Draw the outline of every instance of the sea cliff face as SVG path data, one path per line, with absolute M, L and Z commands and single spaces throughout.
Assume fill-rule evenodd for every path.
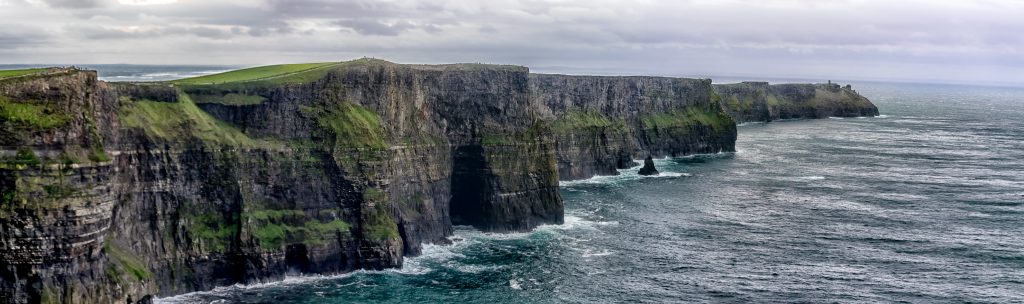
M 857 93 L 850 85 L 842 86 L 833 83 L 821 84 L 779 84 L 771 85 L 766 82 L 744 82 L 733 84 L 717 84 L 713 86 L 721 97 L 722 103 L 729 113 L 738 123 L 751 122 L 767 122 L 781 119 L 843 117 L 878 116 L 878 109 L 866 98 Z
M 710 80 L 658 77 L 641 77 L 573 76 L 536 74 L 531 76 L 531 87 L 534 105 L 542 118 L 552 121 L 552 130 L 555 137 L 559 174 L 562 180 L 584 179 L 597 175 L 614 175 L 620 169 L 636 166 L 633 160 L 651 156 L 655 157 L 678 156 L 699 153 L 712 153 L 733 151 L 736 138 L 736 124 L 720 104 Z
M 560 224 L 563 214 L 557 181 L 616 173 L 616 168 L 631 167 L 636 158 L 733 151 L 736 127 L 709 80 L 649 77 L 603 77 L 530 74 L 525 67 L 480 65 L 402 65 L 376 60 L 359 60 L 287 75 L 284 79 L 223 83 L 108 84 L 97 80 L 95 72 L 64 68 L 0 81 L 0 258 L 0 303 L 79 303 L 146 302 L 153 298 L 229 285 L 281 279 L 287 273 L 335 274 L 354 270 L 401 267 L 404 256 L 419 254 L 423 243 L 446 243 L 455 224 L 496 232 L 523 231 L 544 224 Z

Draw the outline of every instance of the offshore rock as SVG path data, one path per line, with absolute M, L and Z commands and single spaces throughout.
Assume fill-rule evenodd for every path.
M 653 160 L 651 156 L 647 156 L 644 161 L 643 167 L 639 170 L 638 174 L 646 176 L 655 175 L 659 174 L 659 173 L 655 167 Z

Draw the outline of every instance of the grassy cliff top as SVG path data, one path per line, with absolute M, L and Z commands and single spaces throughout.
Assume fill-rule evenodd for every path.
M 547 80 L 548 82 L 563 81 L 590 81 L 594 80 L 607 81 L 618 81 L 644 79 L 652 79 L 676 81 L 681 81 L 691 83 L 697 83 L 704 82 L 711 83 L 711 79 L 705 78 L 675 77 L 677 76 L 656 76 L 634 75 L 596 75 L 574 74 L 544 73 L 531 73 L 530 77 L 540 80 Z
M 466 63 L 431 65 L 417 64 L 398 64 L 383 60 L 370 58 L 364 58 L 355 60 L 339 62 L 306 63 L 273 65 L 249 68 L 209 75 L 170 81 L 172 84 L 191 86 L 197 86 L 231 84 L 239 84 L 243 83 L 261 85 L 273 85 L 293 83 L 304 83 L 314 81 L 323 77 L 332 70 L 356 67 L 401 66 L 417 70 L 449 70 L 464 71 L 499 70 L 528 71 L 527 67 L 511 65 L 498 65 L 474 63 Z
M 42 72 L 49 70 L 49 68 L 33 68 L 29 69 L 7 70 L 0 70 L 0 79 L 7 78 L 23 76 L 30 75 Z
M 292 76 L 330 67 L 339 64 L 334 62 L 318 63 L 286 64 L 256 67 L 237 70 L 221 73 L 172 81 L 172 83 L 179 84 L 191 84 L 195 85 L 210 84 L 218 84 L 244 82 L 263 80 L 271 80 L 277 78 L 284 78 L 288 76 Z

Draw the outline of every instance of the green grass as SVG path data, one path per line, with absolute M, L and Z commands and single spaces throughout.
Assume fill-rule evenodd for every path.
M 280 77 L 310 71 L 316 69 L 338 64 L 334 62 L 318 63 L 287 64 L 256 67 L 203 76 L 172 81 L 176 84 L 189 85 L 220 84 L 254 81 Z
M 189 216 L 189 233 L 200 240 L 202 244 L 208 246 L 208 250 L 215 252 L 225 252 L 230 245 L 232 240 L 236 234 L 238 226 L 235 224 L 227 224 L 231 221 L 222 217 L 219 213 L 208 212 Z
M 379 116 L 371 110 L 349 102 L 343 102 L 336 108 L 303 108 L 306 113 L 313 116 L 320 127 L 331 132 L 335 135 L 335 146 L 341 148 L 369 148 L 377 150 L 383 150 L 387 148 L 384 138 L 384 133 Z
M 732 118 L 723 112 L 709 112 L 695 106 L 689 106 L 685 108 L 652 115 L 646 115 L 641 117 L 642 126 L 646 129 L 666 129 L 678 127 L 689 127 L 698 124 L 707 126 L 711 128 L 716 132 L 725 131 L 735 124 Z
M 366 188 L 363 193 L 363 197 L 366 202 L 371 203 L 374 207 L 366 212 L 366 220 L 364 221 L 363 232 L 366 238 L 373 241 L 382 241 L 392 239 L 397 239 L 399 236 L 398 228 L 395 220 L 388 210 L 388 198 L 386 193 L 379 189 L 375 188 Z
M 366 188 L 362 194 L 364 201 L 376 203 L 385 202 L 387 201 L 387 194 L 381 190 L 376 188 Z
M 206 143 L 217 144 L 239 147 L 262 147 L 273 146 L 274 143 L 251 138 L 236 128 L 224 122 L 217 120 L 196 106 L 187 94 L 179 94 L 179 102 L 160 102 L 144 100 L 128 103 L 122 107 L 120 116 L 122 125 L 126 127 L 142 129 L 148 137 L 172 142 L 183 142 L 193 137 L 200 139 Z
M 0 97 L 0 116 L 5 120 L 14 124 L 35 130 L 47 130 L 66 125 L 70 121 L 70 117 L 48 104 L 43 104 L 19 102 L 12 102 L 1 96 Z
M 610 128 L 618 130 L 626 130 L 626 125 L 624 121 L 614 120 L 608 118 L 601 113 L 588 111 L 569 111 L 564 116 L 557 119 L 551 124 L 551 130 L 557 133 L 566 133 L 575 130 L 594 128 Z
M 7 70 L 0 70 L 0 79 L 5 78 L 24 76 L 42 72 L 48 70 L 47 68 L 33 68 L 31 69 Z
M 397 224 L 387 210 L 385 203 L 378 203 L 368 215 L 367 221 L 364 224 L 364 233 L 367 239 L 374 241 L 381 241 L 399 238 L 399 234 Z
M 12 158 L 4 162 L 8 164 L 27 166 L 31 167 L 38 166 L 41 162 L 39 158 L 35 154 L 33 150 L 27 147 L 20 147 L 17 151 L 16 155 Z
M 308 83 L 322 79 L 331 71 L 354 67 L 381 67 L 394 64 L 387 61 L 376 59 L 365 58 L 344 62 L 309 63 L 280 65 L 257 67 L 198 77 L 172 81 L 172 83 L 182 86 L 189 93 L 202 90 L 211 91 L 228 92 L 257 87 L 271 87 L 286 84 Z
M 338 232 L 349 233 L 350 225 L 342 220 L 336 219 L 325 222 L 319 220 L 306 217 L 304 212 L 297 210 L 256 210 L 245 213 L 246 221 L 252 223 L 251 234 L 257 240 L 260 247 L 267 249 L 278 249 L 287 241 L 297 241 L 315 245 L 325 244 L 329 236 Z
M 118 263 L 120 267 L 140 281 L 149 280 L 153 275 L 148 269 L 145 264 L 141 262 L 137 256 L 124 250 L 118 246 L 113 244 L 109 241 L 104 243 L 103 251 Z M 116 268 L 112 267 L 107 270 L 108 276 L 119 277 L 121 272 Z
M 516 143 L 516 138 L 510 135 L 495 133 L 486 133 L 480 135 L 480 141 L 481 145 L 486 146 L 495 146 L 510 145 Z

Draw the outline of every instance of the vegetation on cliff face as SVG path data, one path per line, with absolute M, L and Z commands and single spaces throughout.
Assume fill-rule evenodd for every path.
M 2 163 L 5 167 L 9 166 L 13 166 L 17 169 L 24 169 L 29 167 L 33 167 L 37 166 L 41 164 L 41 160 L 37 157 L 32 149 L 27 147 L 19 147 L 16 153 L 13 157 L 7 157 L 3 158 Z
M 592 128 L 608 128 L 620 131 L 626 131 L 627 127 L 625 121 L 616 119 L 610 119 L 601 113 L 589 111 L 569 111 L 564 116 L 557 119 L 550 125 L 553 132 L 560 133 L 568 133 L 577 130 Z
M 243 215 L 253 237 L 262 249 L 277 249 L 289 242 L 298 241 L 312 245 L 322 245 L 333 235 L 340 233 L 347 236 L 350 232 L 350 224 L 340 219 L 334 219 L 325 222 L 314 218 L 309 218 L 302 210 L 281 210 L 265 209 L 247 211 Z M 335 210 L 321 210 L 322 214 L 336 215 L 341 211 Z
M 179 94 L 179 102 L 161 102 L 145 100 L 135 101 L 123 101 L 119 117 L 123 126 L 143 130 L 146 136 L 155 139 L 173 143 L 184 143 L 192 138 L 196 138 L 208 144 L 212 144 L 251 148 L 256 147 L 274 147 L 280 145 L 271 141 L 254 139 L 245 134 L 233 126 L 214 118 L 196 106 L 187 94 Z
M 716 132 L 722 132 L 730 129 L 735 123 L 729 115 L 723 112 L 719 111 L 712 112 L 695 106 L 689 106 L 684 108 L 660 113 L 641 116 L 641 120 L 642 126 L 646 129 L 665 129 L 679 127 L 691 127 L 699 124 L 707 126 L 711 128 Z
M 113 264 L 110 264 L 106 274 L 116 281 L 120 282 L 122 278 L 122 274 L 129 274 L 134 280 L 142 281 L 149 280 L 153 274 L 143 262 L 138 257 L 108 240 L 104 243 L 103 250 L 112 260 Z
M 399 238 L 399 234 L 397 225 L 388 208 L 388 196 L 382 191 L 375 188 L 369 188 L 364 190 L 363 196 L 367 210 L 364 210 L 364 220 L 362 229 L 365 237 L 370 240 L 375 241 L 382 241 Z
M 335 138 L 335 148 L 368 148 L 378 150 L 387 149 L 384 132 L 378 114 L 367 108 L 348 102 L 343 102 L 335 106 L 325 107 L 303 107 L 304 112 L 314 118 L 320 127 L 331 132 Z
M 233 214 L 227 221 L 220 213 L 210 212 L 194 214 L 188 216 L 189 229 L 187 231 L 193 236 L 194 240 L 198 241 L 204 249 L 210 252 L 224 252 L 228 250 L 238 231 L 237 220 Z
M 839 88 L 838 86 L 830 88 L 818 86 L 814 91 L 814 97 L 809 101 L 813 106 L 818 107 L 854 108 L 865 108 L 873 106 L 867 99 L 861 96 L 849 88 Z
M 47 130 L 66 125 L 71 120 L 68 116 L 53 105 L 49 103 L 13 102 L 0 95 L 0 117 L 6 121 L 14 124 L 19 127 L 30 130 Z

